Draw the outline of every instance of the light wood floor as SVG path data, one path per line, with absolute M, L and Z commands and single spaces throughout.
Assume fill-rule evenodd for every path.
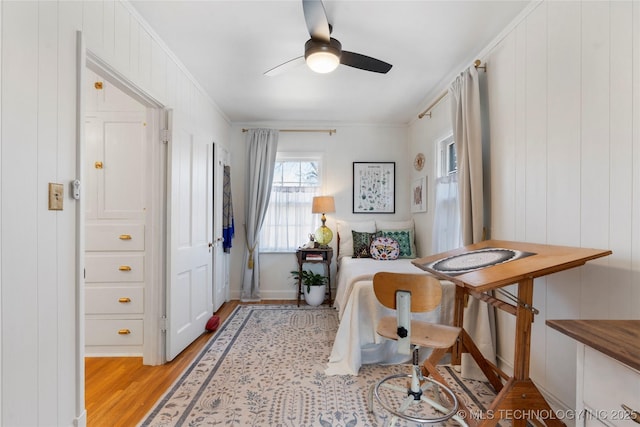
M 160 366 L 143 366 L 141 357 L 99 358 L 85 358 L 85 405 L 87 412 L 87 423 L 89 427 L 107 427 L 117 426 L 128 427 L 137 425 L 150 410 L 157 401 L 189 365 L 212 336 L 212 333 L 204 333 L 171 362 Z M 221 322 L 225 321 L 239 303 L 238 301 L 231 301 L 224 304 L 217 313 L 221 318 Z M 295 304 L 295 301 L 266 301 L 261 304 Z

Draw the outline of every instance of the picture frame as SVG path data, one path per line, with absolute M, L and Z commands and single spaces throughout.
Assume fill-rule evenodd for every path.
M 411 212 L 414 213 L 427 212 L 427 183 L 428 181 L 426 176 L 422 176 L 414 180 L 412 185 L 411 192 Z
M 395 162 L 353 162 L 353 213 L 395 213 Z

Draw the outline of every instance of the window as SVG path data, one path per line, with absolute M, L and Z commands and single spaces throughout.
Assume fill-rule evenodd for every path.
M 313 196 L 320 195 L 322 183 L 320 171 L 321 167 L 321 155 L 292 153 L 278 153 L 275 165 L 273 181 L 269 204 L 261 232 L 260 241 L 260 252 L 293 252 L 300 246 L 309 240 L 308 235 L 314 231 L 319 225 L 319 216 L 311 213 Z
M 448 176 L 457 172 L 457 161 L 455 141 L 452 134 L 440 141 L 438 146 L 439 154 L 439 168 L 438 176 Z
M 458 192 L 457 159 L 455 141 L 452 134 L 436 143 L 438 160 L 438 176 L 435 182 L 435 196 L 434 221 L 432 235 L 432 249 L 434 253 L 438 253 L 453 249 L 461 245 L 461 233 Z

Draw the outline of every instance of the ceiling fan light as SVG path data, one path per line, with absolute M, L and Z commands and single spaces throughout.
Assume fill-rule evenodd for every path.
M 332 38 L 327 42 L 311 39 L 306 42 L 305 47 L 305 59 L 307 64 L 310 69 L 318 73 L 329 73 L 336 69 L 340 63 L 341 55 L 341 43 L 337 40 Z
M 333 53 L 324 51 L 320 51 L 309 54 L 306 59 L 306 62 L 309 68 L 315 72 L 320 73 L 328 73 L 333 71 L 337 68 L 340 63 L 340 58 Z

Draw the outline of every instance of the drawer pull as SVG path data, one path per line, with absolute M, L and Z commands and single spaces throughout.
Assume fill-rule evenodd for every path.
M 131 331 L 128 329 L 120 329 L 118 332 L 118 334 L 122 335 L 126 335 L 131 334 Z
M 122 297 L 124 298 L 119 298 L 118 302 L 121 303 L 127 303 L 131 302 L 131 299 L 127 297 Z
M 131 235 L 127 234 L 121 234 L 119 237 L 120 240 L 130 240 L 132 239 Z
M 621 404 L 621 406 L 628 414 L 630 419 L 639 424 L 640 424 L 640 412 L 634 410 L 628 406 L 624 404 Z
M 122 265 L 124 266 L 120 266 L 119 269 L 121 271 L 131 271 L 131 267 L 126 265 Z

